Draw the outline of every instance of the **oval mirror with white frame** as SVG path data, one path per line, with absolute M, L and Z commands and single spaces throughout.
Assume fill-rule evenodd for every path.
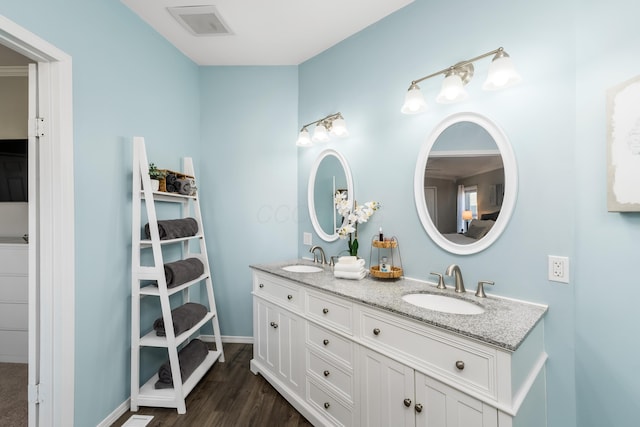
M 348 202 L 353 202 L 353 181 L 349 166 L 343 155 L 332 149 L 326 149 L 320 153 L 312 165 L 308 185 L 308 206 L 310 218 L 315 231 L 322 240 L 330 242 L 338 239 L 337 229 L 342 225 L 343 219 L 337 212 L 335 208 L 334 199 L 336 192 L 346 192 Z
M 505 134 L 494 122 L 477 113 L 465 112 L 451 115 L 438 124 L 422 146 L 417 160 L 414 178 L 414 198 L 421 223 L 432 240 L 443 249 L 455 254 L 465 255 L 477 253 L 487 248 L 497 240 L 504 230 L 513 212 L 517 195 L 517 167 L 514 152 Z

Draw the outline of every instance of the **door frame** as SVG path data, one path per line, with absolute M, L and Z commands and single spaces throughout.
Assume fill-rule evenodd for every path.
M 39 289 L 39 322 L 34 322 L 30 317 L 29 341 L 33 343 L 32 337 L 38 342 L 40 351 L 38 405 L 38 415 L 35 421 L 30 416 L 29 425 L 74 426 L 75 308 L 74 192 L 73 153 L 72 66 L 71 57 L 39 37 L 0 15 L 0 43 L 38 63 L 38 114 L 47 120 L 40 141 L 40 150 L 37 168 L 38 208 L 36 218 L 30 217 L 30 222 L 35 222 L 37 241 L 36 265 L 29 270 L 35 273 Z M 35 124 L 30 123 L 29 133 L 33 133 Z

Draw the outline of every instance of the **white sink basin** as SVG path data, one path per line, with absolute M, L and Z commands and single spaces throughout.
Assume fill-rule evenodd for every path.
M 288 266 L 282 267 L 283 270 L 291 272 L 304 273 L 313 273 L 323 271 L 323 269 L 319 267 L 314 266 L 302 265 L 292 265 Z
M 484 313 L 484 309 L 480 306 L 468 301 L 457 298 L 440 295 L 421 293 L 416 293 L 414 294 L 408 294 L 403 296 L 402 299 L 410 304 L 431 310 L 447 313 L 472 315 Z

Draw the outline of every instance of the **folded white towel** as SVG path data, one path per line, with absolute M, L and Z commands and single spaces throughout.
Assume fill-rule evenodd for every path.
M 336 263 L 334 267 L 334 271 L 355 272 L 359 271 L 364 268 L 365 263 L 365 259 L 359 259 L 357 262 L 353 263 L 344 263 L 340 262 Z
M 342 263 L 355 263 L 359 260 L 358 259 L 356 256 L 343 256 L 339 257 L 339 262 Z
M 365 269 L 360 270 L 362 271 L 354 272 L 338 271 L 334 271 L 334 276 L 337 278 L 359 280 L 363 279 L 366 275 L 367 273 Z

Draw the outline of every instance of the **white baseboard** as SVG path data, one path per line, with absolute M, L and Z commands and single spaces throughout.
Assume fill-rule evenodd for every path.
M 128 399 L 121 404 L 101 422 L 95 427 L 110 427 L 119 418 L 130 409 L 130 399 Z M 246 337 L 242 336 L 221 336 L 222 342 L 225 343 L 232 343 L 253 344 L 253 336 Z M 205 342 L 213 342 L 216 336 L 212 335 L 200 335 L 198 338 Z
M 130 400 L 128 399 L 121 404 L 110 414 L 103 421 L 99 423 L 96 427 L 109 427 L 113 424 L 124 414 L 130 409 Z

